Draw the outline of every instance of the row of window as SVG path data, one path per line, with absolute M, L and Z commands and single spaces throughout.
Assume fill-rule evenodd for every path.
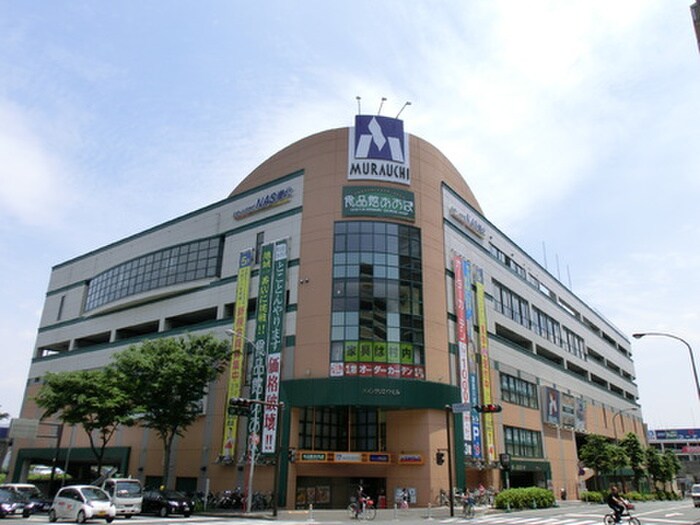
M 306 407 L 300 411 L 299 430 L 299 448 L 307 450 L 342 451 L 386 451 L 386 424 L 385 413 L 379 409 L 370 409 L 346 407 L 333 408 L 317 407 Z
M 223 246 L 222 237 L 215 237 L 167 248 L 126 262 L 109 269 L 96 276 L 89 282 L 85 306 L 86 312 L 114 301 L 133 295 L 164 287 L 206 278 L 216 277 L 220 274 Z
M 501 389 L 501 398 L 503 401 L 534 409 L 539 409 L 539 398 L 537 385 L 511 375 L 501 373 L 500 377 Z
M 496 310 L 525 327 L 532 330 L 555 344 L 563 348 L 568 352 L 580 358 L 585 358 L 585 350 L 584 339 L 564 326 L 564 332 L 562 336 L 562 328 L 559 322 L 533 305 L 530 312 L 530 305 L 525 299 L 495 280 L 493 284 L 494 305 Z
M 305 450 L 342 451 L 360 451 L 365 452 L 386 451 L 386 415 L 383 410 L 351 407 L 304 407 L 300 412 L 298 438 L 298 448 Z M 513 456 L 528 458 L 543 458 L 542 433 L 522 428 L 504 426 L 504 449 Z
M 331 329 L 331 375 L 352 374 L 423 378 L 423 347 L 424 341 L 422 287 L 422 270 L 420 230 L 412 226 L 370 221 L 341 221 L 334 224 L 333 275 Z M 359 367 L 354 366 L 357 362 L 366 364 Z
M 517 275 L 526 280 L 526 272 L 524 268 L 507 255 L 501 250 L 493 244 L 490 244 L 490 253 L 494 258 L 498 260 L 512 271 Z

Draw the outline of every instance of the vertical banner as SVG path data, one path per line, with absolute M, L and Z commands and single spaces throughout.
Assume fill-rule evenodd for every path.
M 229 369 L 227 409 L 225 413 L 224 434 L 221 456 L 227 462 L 233 461 L 238 424 L 238 416 L 228 414 L 228 404 L 230 399 L 240 397 L 243 385 L 246 336 L 247 307 L 248 303 L 251 268 L 253 260 L 253 252 L 251 248 L 240 253 L 235 305 L 232 330 L 233 328 L 232 351 Z
M 464 298 L 464 281 L 462 261 L 461 256 L 455 255 L 453 259 L 454 283 L 454 305 L 457 322 L 456 329 L 457 333 L 456 336 L 458 348 L 459 372 L 459 384 L 462 403 L 470 403 L 469 378 L 467 347 L 467 337 L 466 318 Z M 464 454 L 471 457 L 473 453 L 472 444 L 472 431 L 471 412 L 468 411 L 462 414 L 462 422 L 464 438 Z
M 492 399 L 490 365 L 490 359 L 488 349 L 488 330 L 486 313 L 485 294 L 482 269 L 477 269 L 475 274 L 476 288 L 477 318 L 479 329 L 479 343 L 480 341 L 481 366 L 482 399 L 484 404 L 492 404 Z M 484 415 L 484 432 L 486 453 L 484 458 L 488 461 L 496 461 L 495 446 L 495 440 L 493 416 L 490 412 Z
M 262 438 L 262 453 L 274 453 L 276 449 L 276 436 L 278 431 L 278 409 L 280 386 L 282 350 L 284 339 L 284 320 L 286 305 L 288 247 L 286 241 L 280 241 L 275 245 L 269 329 L 269 342 L 267 360 L 267 369 L 265 395 L 265 402 Z
M 543 389 L 544 402 L 542 403 L 543 409 L 543 422 L 553 425 L 561 425 L 560 414 L 560 392 L 554 388 L 545 386 Z
M 465 315 L 467 346 L 467 353 L 469 376 L 469 396 L 473 405 L 479 403 L 479 398 L 478 371 L 476 360 L 476 350 L 474 340 L 474 318 L 471 263 L 464 259 L 462 262 L 463 269 L 464 291 Z M 479 417 L 471 417 L 471 411 L 470 414 L 472 429 L 473 451 L 473 457 L 476 459 L 482 459 L 481 434 L 481 422 Z
M 263 402 L 267 361 L 267 350 L 269 335 L 270 304 L 273 258 L 273 244 L 268 244 L 263 247 L 260 262 L 260 268 L 257 305 L 255 337 L 255 348 L 252 357 L 250 399 Z M 262 416 L 262 405 L 258 403 L 252 403 L 248 423 L 248 445 L 250 453 L 257 455 L 258 448 L 261 438 Z

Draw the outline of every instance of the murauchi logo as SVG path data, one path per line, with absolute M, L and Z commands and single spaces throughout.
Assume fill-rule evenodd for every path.
M 348 179 L 380 180 L 386 182 L 396 182 L 410 186 L 410 178 L 408 144 L 403 128 L 403 121 L 387 117 L 364 115 L 357 115 L 355 119 L 355 127 L 350 133 Z

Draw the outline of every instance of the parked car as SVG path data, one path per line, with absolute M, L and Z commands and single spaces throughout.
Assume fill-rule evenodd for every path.
M 148 490 L 143 493 L 142 513 L 153 513 L 163 517 L 173 514 L 181 514 L 188 518 L 192 513 L 194 509 L 194 502 L 188 497 L 179 491 L 171 490 Z
M 98 487 L 90 485 L 74 485 L 61 488 L 56 495 L 50 508 L 48 517 L 50 522 L 55 522 L 59 519 L 66 519 L 82 523 L 89 519 L 98 518 L 104 518 L 107 523 L 111 523 L 116 515 L 116 508 L 105 491 Z
M 691 496 L 693 503 L 695 507 L 700 507 L 700 484 L 694 484 L 691 488 Z
M 0 518 L 4 518 L 11 515 L 21 515 L 25 518 L 29 517 L 31 513 L 31 504 L 22 496 L 8 489 L 0 489 Z
M 6 489 L 21 495 L 31 503 L 30 509 L 31 513 L 42 512 L 48 512 L 52 502 L 52 500 L 46 497 L 36 485 L 27 483 L 5 483 L 0 485 L 0 489 Z

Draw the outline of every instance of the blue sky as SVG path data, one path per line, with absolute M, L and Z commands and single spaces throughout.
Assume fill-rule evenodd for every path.
M 489 219 L 625 333 L 654 330 L 675 333 L 700 350 L 700 324 L 697 295 L 700 291 L 699 157 L 700 59 L 687 0 L 485 1 L 279 2 L 187 1 L 93 2 L 0 1 L 0 287 L 0 335 L 3 365 L 0 375 L 0 409 L 17 417 L 51 266 L 226 197 L 244 176 L 283 146 L 320 130 L 351 125 L 361 95 L 363 112 L 373 113 L 386 96 L 383 114 L 394 116 L 406 100 L 413 103 L 402 114 L 407 131 L 431 142 L 450 158 L 472 189 Z M 644 417 L 651 428 L 700 427 L 700 413 L 687 348 L 668 338 L 646 338 L 632 343 Z

